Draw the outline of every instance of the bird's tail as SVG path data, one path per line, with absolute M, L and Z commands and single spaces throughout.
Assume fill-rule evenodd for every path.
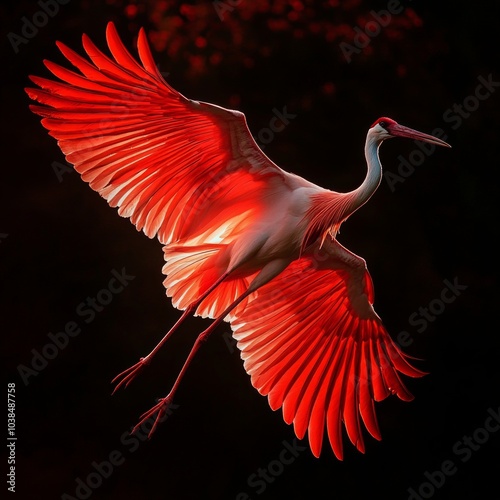
M 207 243 L 189 246 L 185 242 L 181 244 L 171 244 L 164 247 L 164 254 L 166 262 L 162 270 L 166 277 L 163 283 L 167 291 L 167 296 L 171 297 L 173 305 L 180 310 L 186 309 L 189 305 L 194 303 L 212 286 L 223 276 L 227 269 L 227 263 L 224 258 L 227 245 Z M 201 303 L 194 314 L 202 317 L 216 318 L 235 300 L 245 292 L 253 276 L 241 277 L 228 276 L 223 282 L 219 284 L 214 292 L 209 294 Z M 246 301 L 243 301 L 237 309 L 245 306 Z

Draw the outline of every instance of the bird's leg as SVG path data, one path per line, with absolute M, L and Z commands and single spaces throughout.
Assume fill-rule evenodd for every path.
M 122 387 L 127 387 L 143 368 L 149 364 L 151 360 L 167 340 L 176 330 L 182 323 L 186 317 L 190 315 L 194 308 L 193 306 L 188 306 L 181 316 L 151 352 L 146 356 L 141 358 L 137 363 L 115 376 L 111 382 L 112 384 L 117 383 L 112 393 L 113 394 Z
M 201 346 L 206 341 L 216 328 L 230 312 L 254 290 L 250 287 L 239 297 L 219 316 L 213 321 L 211 325 L 198 336 L 169 394 L 165 397 L 159 399 L 157 404 L 141 416 L 139 422 L 131 432 L 135 433 L 145 421 L 156 416 L 154 423 L 147 437 L 151 437 L 160 421 L 170 405 L 182 379 L 195 355 Z
M 201 346 L 230 312 L 252 293 L 259 288 L 271 280 L 285 269 L 291 261 L 288 257 L 284 259 L 276 259 L 270 262 L 263 267 L 260 272 L 253 280 L 245 292 L 228 306 L 223 313 L 218 316 L 209 327 L 200 334 L 197 338 L 171 390 L 167 396 L 159 399 L 157 404 L 141 416 L 139 423 L 133 428 L 132 433 L 136 432 L 146 420 L 155 417 L 155 421 L 147 437 L 151 437 L 166 411 L 171 403 L 180 383 L 186 372 L 192 360 Z
M 143 357 L 135 364 L 114 377 L 111 383 L 117 383 L 117 384 L 112 393 L 113 395 L 120 387 L 127 387 L 143 368 L 149 364 L 151 360 L 164 344 L 167 340 L 178 328 L 182 323 L 200 304 L 230 273 L 226 272 L 207 290 L 193 303 L 189 305 L 178 320 L 170 329 L 156 346 L 147 356 Z

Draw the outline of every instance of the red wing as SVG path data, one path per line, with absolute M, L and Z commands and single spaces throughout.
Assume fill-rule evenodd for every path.
M 120 215 L 127 217 L 150 237 L 156 236 L 165 244 L 197 238 L 196 243 L 219 243 L 223 234 L 225 243 L 230 243 L 232 224 L 237 227 L 243 217 L 251 219 L 261 208 L 264 191 L 286 190 L 292 176 L 280 169 L 265 156 L 253 140 L 242 113 L 187 99 L 167 84 L 157 69 L 149 49 L 144 31 L 139 33 L 138 48 L 142 66 L 128 53 L 119 38 L 114 25 L 110 23 L 107 29 L 108 44 L 114 60 L 106 56 L 84 35 L 83 45 L 90 62 L 62 44 L 57 44 L 65 57 L 79 70 L 79 74 L 47 61 L 45 66 L 63 82 L 31 77 L 41 89 L 26 89 L 29 96 L 43 105 L 31 105 L 34 112 L 44 117 L 42 123 L 58 141 L 60 148 L 85 181 L 114 207 L 119 207 Z
M 328 239 L 321 250 L 316 246 L 294 262 L 277 277 L 251 295 L 244 310 L 239 309 L 231 323 L 245 366 L 253 385 L 263 395 L 267 395 L 272 410 L 282 407 L 284 419 L 288 424 L 293 423 L 296 435 L 302 440 L 307 430 L 312 453 L 318 457 L 321 450 L 325 426 L 332 449 L 340 460 L 343 456 L 341 423 L 344 422 L 350 441 L 363 453 L 364 443 L 361 428 L 361 419 L 372 436 L 381 439 L 374 408 L 374 401 L 380 401 L 393 394 L 406 401 L 413 399 L 398 376 L 398 372 L 414 377 L 425 374 L 409 365 L 405 356 L 391 339 L 372 307 L 373 291 L 371 279 L 363 260 L 351 253 L 349 266 L 339 261 L 332 250 L 335 243 Z

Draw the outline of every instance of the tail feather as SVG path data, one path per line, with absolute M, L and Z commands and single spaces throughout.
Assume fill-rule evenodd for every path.
M 227 270 L 227 263 L 224 256 L 227 245 L 219 244 L 180 245 L 170 244 L 163 247 L 166 263 L 162 270 L 166 277 L 163 283 L 166 289 L 168 296 L 172 298 L 172 304 L 180 310 L 184 310 L 199 299 Z M 203 317 L 216 318 L 235 300 L 246 291 L 253 276 L 241 277 L 234 277 L 230 276 L 217 286 L 216 292 L 209 294 L 196 309 L 195 315 Z M 246 305 L 244 300 L 236 309 L 238 310 Z

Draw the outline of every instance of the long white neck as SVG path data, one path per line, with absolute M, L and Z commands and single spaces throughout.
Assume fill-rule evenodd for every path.
M 329 233 L 334 237 L 342 222 L 366 202 L 373 194 L 381 182 L 382 170 L 378 154 L 378 149 L 382 141 L 371 128 L 368 133 L 365 145 L 365 153 L 368 169 L 367 174 L 362 184 L 356 189 L 347 193 L 338 193 L 325 190 L 321 193 L 312 196 L 311 205 L 306 214 L 307 229 L 302 246 L 302 251 L 314 240 L 319 237 L 323 238 Z
M 365 156 L 367 164 L 367 174 L 362 184 L 356 189 L 346 194 L 349 200 L 345 212 L 346 217 L 350 215 L 368 201 L 380 184 L 382 177 L 382 168 L 378 152 L 379 146 L 383 141 L 373 133 L 371 128 L 367 135 L 365 145 Z

